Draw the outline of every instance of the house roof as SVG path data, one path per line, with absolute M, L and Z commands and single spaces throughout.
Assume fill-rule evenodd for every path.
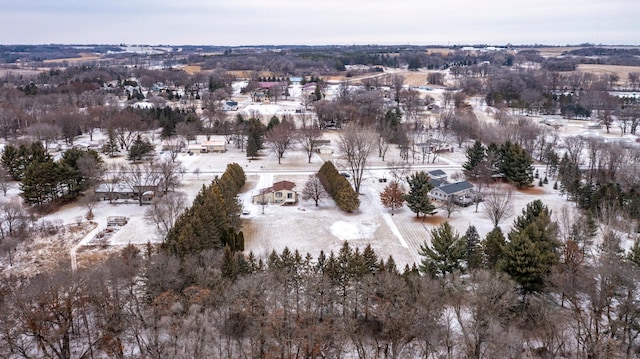
M 442 187 L 440 186 L 446 185 L 446 182 L 441 181 L 433 178 L 429 178 L 429 183 L 435 188 Z
M 430 171 L 427 173 L 433 177 L 437 177 L 446 176 L 446 174 L 443 170 L 438 169 Z
M 276 182 L 270 187 L 261 189 L 258 195 L 266 194 L 267 193 L 276 192 L 284 190 L 293 191 L 293 188 L 295 188 L 295 183 L 288 181 L 283 181 Z
M 473 188 L 473 186 L 470 182 L 466 181 L 463 181 L 459 182 L 448 184 L 443 185 L 437 188 L 448 194 L 453 194 Z
M 292 191 L 295 186 L 295 183 L 288 181 L 284 180 L 286 181 L 283 181 L 275 182 L 272 187 L 273 191 L 279 191 L 284 189 L 287 190 Z
M 225 145 L 227 141 L 223 140 L 210 140 L 208 141 L 202 141 L 201 144 L 203 146 L 218 146 Z

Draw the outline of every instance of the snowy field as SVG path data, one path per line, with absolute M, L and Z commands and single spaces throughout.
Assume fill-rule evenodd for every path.
M 371 156 L 361 189 L 361 207 L 353 213 L 344 213 L 336 207 L 332 200 L 324 200 L 317 208 L 312 201 L 301 201 L 295 206 L 270 205 L 265 207 L 251 204 L 251 196 L 276 181 L 285 180 L 295 182 L 300 193 L 309 175 L 316 172 L 325 161 L 332 160 L 341 171 L 347 165 L 338 152 L 337 131 L 326 131 L 323 136 L 335 150 L 333 155 L 315 155 L 309 165 L 303 148 L 295 148 L 286 152 L 281 165 L 273 153 L 265 149 L 259 159 L 248 160 L 244 152 L 229 144 L 227 153 L 180 154 L 178 159 L 185 168 L 182 184 L 177 190 L 186 193 L 190 202 L 204 184 L 208 184 L 215 176 L 223 173 L 228 163 L 237 162 L 247 173 L 247 183 L 239 197 L 250 214 L 242 216 L 242 229 L 245 234 L 245 249 L 263 257 L 273 250 L 281 251 L 286 247 L 316 256 L 320 251 L 336 252 L 346 240 L 353 246 L 363 247 L 370 243 L 381 257 L 393 256 L 399 267 L 420 261 L 418 253 L 420 245 L 429 241 L 431 229 L 446 220 L 462 235 L 470 224 L 476 226 L 481 237 L 491 230 L 492 224 L 483 214 L 482 203 L 477 213 L 474 206 L 459 209 L 448 218 L 445 210 L 440 210 L 436 216 L 418 219 L 406 206 L 392 214 L 380 203 L 379 194 L 386 184 L 378 181 L 381 177 L 392 178 L 385 168 L 389 160 L 399 160 L 399 151 L 392 147 L 383 162 L 375 153 Z M 145 207 L 134 202 L 127 204 L 109 204 L 106 200 L 97 203 L 93 211 L 95 216 L 90 224 L 85 218 L 87 208 L 77 203 L 66 205 L 59 210 L 40 219 L 63 224 L 69 230 L 52 238 L 35 238 L 30 242 L 19 247 L 14 266 L 10 268 L 6 259 L 0 261 L 4 275 L 37 269 L 56 259 L 69 260 L 72 267 L 89 265 L 101 253 L 116 250 L 130 243 L 135 244 L 158 243 L 162 240 L 154 226 L 144 218 Z M 552 188 L 554 180 L 550 180 L 547 185 L 514 192 L 515 214 L 501 225 L 504 232 L 508 232 L 514 219 L 526 204 L 539 198 L 551 208 L 556 216 L 566 207 L 572 212 L 576 205 L 565 200 Z M 450 177 L 460 171 L 465 158 L 464 149 L 455 147 L 454 152 L 442 154 L 435 163 L 411 162 L 413 171 L 443 169 Z M 242 109 L 261 116 L 265 122 L 272 116 L 294 113 L 300 105 L 295 99 L 266 105 L 251 104 Z M 109 238 L 109 249 L 86 248 L 106 226 L 108 216 L 128 216 L 130 222 Z M 557 119 L 561 125 L 556 131 L 560 136 L 590 134 L 619 138 L 619 130 L 613 129 L 611 134 L 605 134 L 603 130 L 587 130 L 584 121 L 569 121 Z M 480 101 L 471 100 L 480 121 L 493 121 Z M 0 200 L 7 201 L 18 196 L 19 192 L 15 183 L 8 195 Z M 123 157 L 113 159 L 104 157 L 105 162 L 125 162 Z M 88 136 L 81 136 L 74 143 L 89 143 Z M 99 143 L 105 140 L 96 134 L 93 143 Z M 540 174 L 544 173 L 544 166 L 539 165 Z M 155 137 L 159 149 L 159 139 Z

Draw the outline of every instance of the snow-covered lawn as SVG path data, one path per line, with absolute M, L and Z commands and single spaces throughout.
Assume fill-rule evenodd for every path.
M 325 200 L 317 208 L 312 201 L 301 201 L 295 206 L 264 206 L 251 204 L 251 195 L 279 180 L 294 181 L 300 193 L 309 175 L 316 172 L 325 160 L 332 160 L 340 171 L 348 168 L 338 152 L 338 131 L 325 131 L 323 138 L 329 140 L 336 153 L 332 155 L 314 155 L 309 165 L 303 149 L 297 148 L 287 151 L 280 165 L 274 154 L 265 149 L 259 159 L 249 160 L 243 151 L 230 144 L 226 153 L 180 154 L 177 159 L 185 168 L 182 184 L 177 190 L 186 193 L 190 202 L 204 184 L 208 184 L 215 176 L 223 173 L 228 163 L 237 162 L 245 170 L 248 180 L 239 198 L 250 213 L 242 216 L 242 229 L 245 235 L 246 252 L 253 251 L 256 255 L 265 256 L 273 250 L 281 251 L 286 247 L 316 256 L 321 250 L 337 252 L 345 240 L 356 247 L 372 246 L 381 257 L 393 256 L 399 267 L 420 261 L 419 246 L 430 239 L 430 230 L 446 220 L 462 235 L 470 225 L 475 225 L 481 237 L 492 229 L 492 223 L 482 215 L 482 203 L 477 213 L 474 206 L 459 209 L 446 219 L 446 211 L 442 210 L 434 217 L 418 218 L 406 207 L 400 208 L 393 215 L 380 203 L 379 194 L 386 184 L 378 181 L 381 177 L 392 178 L 386 168 L 389 161 L 399 159 L 399 151 L 391 147 L 384 162 L 373 153 L 370 159 L 361 190 L 361 207 L 353 213 L 345 213 L 337 208 L 332 200 Z M 105 201 L 96 203 L 92 225 L 85 218 L 88 209 L 76 202 L 40 219 L 63 224 L 68 228 L 83 228 L 68 236 L 57 235 L 51 238 L 38 236 L 18 248 L 18 252 L 31 254 L 22 263 L 19 255 L 15 267 L 9 268 L 7 258 L 0 260 L 3 275 L 22 271 L 35 261 L 44 262 L 34 257 L 39 255 L 48 259 L 67 259 L 79 265 L 89 265 L 99 249 L 86 250 L 84 246 L 92 241 L 97 233 L 104 229 L 110 216 L 126 216 L 130 221 L 110 238 L 109 243 L 115 249 L 130 244 L 160 243 L 161 239 L 154 226 L 144 218 L 145 207 L 132 202 L 128 204 L 111 204 Z M 547 185 L 514 192 L 515 214 L 501 225 L 504 233 L 508 232 L 514 219 L 526 204 L 539 198 L 551 208 L 557 217 L 563 207 L 575 207 L 552 189 L 553 180 Z M 420 160 L 412 161 L 412 171 L 442 169 L 450 176 L 460 171 L 465 156 L 463 148 L 454 147 L 454 152 L 442 153 L 435 163 L 424 163 Z M 299 104 L 294 99 L 273 104 L 250 104 L 244 110 L 261 114 L 266 122 L 270 116 L 294 113 Z M 562 121 L 563 126 L 557 130 L 560 136 L 583 134 L 586 130 L 583 121 Z M 481 121 L 493 121 L 492 117 L 486 114 L 482 102 L 471 100 Z M 97 133 L 92 141 L 85 135 L 77 139 L 76 143 L 100 143 L 105 137 Z M 0 202 L 19 196 L 16 184 Z M 104 158 L 108 162 L 125 162 L 124 157 L 114 159 Z M 606 136 L 603 130 L 597 130 L 601 136 L 616 137 L 615 132 Z M 159 149 L 159 137 L 155 136 L 156 141 Z M 545 171 L 541 165 L 540 174 Z

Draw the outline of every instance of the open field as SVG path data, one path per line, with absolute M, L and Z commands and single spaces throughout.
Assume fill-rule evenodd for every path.
M 640 73 L 640 66 L 621 66 L 615 65 L 593 64 L 578 64 L 577 72 L 597 74 L 598 75 L 604 75 L 615 74 L 619 76 L 619 82 L 626 83 L 628 80 L 628 75 L 633 72 Z
M 42 62 L 47 63 L 57 63 L 66 62 L 71 63 L 78 62 L 91 61 L 98 60 L 102 59 L 102 56 L 96 54 L 84 53 L 79 57 L 67 58 L 53 59 L 45 60 Z

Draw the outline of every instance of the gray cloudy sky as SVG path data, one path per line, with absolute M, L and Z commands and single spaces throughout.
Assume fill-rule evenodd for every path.
M 583 43 L 622 44 L 640 44 L 640 1 L 636 0 L 438 0 L 170 0 L 0 0 L 0 44 L 32 44 L 55 43 L 78 44 L 201 44 L 211 45 L 310 44 L 434 44 L 443 45 L 484 43 L 496 45 L 507 44 L 543 44 L 558 45 Z

